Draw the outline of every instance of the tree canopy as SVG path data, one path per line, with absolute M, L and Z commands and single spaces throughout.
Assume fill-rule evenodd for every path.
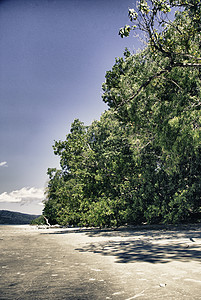
M 120 29 L 119 33 L 121 37 L 127 37 L 132 30 L 144 33 L 148 45 L 154 54 L 160 53 L 165 57 L 169 58 L 169 63 L 173 66 L 186 66 L 199 67 L 201 64 L 200 50 L 201 12 L 201 4 L 200 0 L 152 0 L 148 1 L 144 0 L 139 0 L 136 5 L 136 9 L 129 9 L 128 15 L 131 25 L 126 25 Z M 175 18 L 173 18 L 173 14 L 175 11 Z
M 121 37 L 128 36 L 132 31 L 145 32 L 147 45 L 143 50 L 136 54 L 132 54 L 126 49 L 123 57 L 115 59 L 115 63 L 111 70 L 106 72 L 102 98 L 110 109 L 103 113 L 99 121 L 95 121 L 87 127 L 77 119 L 73 123 L 65 141 L 59 141 L 54 144 L 54 153 L 60 157 L 60 170 L 48 169 L 49 180 L 47 191 L 47 199 L 45 203 L 44 214 L 50 222 L 65 225 L 108 226 L 117 226 L 125 224 L 158 223 L 169 223 L 186 222 L 195 218 L 201 218 L 201 75 L 201 58 L 200 26 L 201 6 L 199 0 L 181 1 L 171 1 L 156 0 L 150 1 L 140 0 L 135 10 L 129 9 L 129 19 L 131 23 L 120 30 Z

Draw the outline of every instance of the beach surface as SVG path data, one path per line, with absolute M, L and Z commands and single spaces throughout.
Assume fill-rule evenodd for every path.
M 0 299 L 8 300 L 27 299 L 31 300 L 36 299 L 88 299 L 92 300 L 113 299 L 123 300 L 140 299 L 201 299 L 201 225 L 194 225 L 169 227 L 161 226 L 122 228 L 117 230 L 66 228 L 42 228 L 26 225 L 16 226 L 0 226 Z

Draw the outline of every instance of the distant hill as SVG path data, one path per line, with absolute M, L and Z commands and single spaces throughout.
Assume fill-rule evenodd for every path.
M 0 210 L 0 223 L 1 225 L 5 224 L 10 225 L 17 225 L 30 224 L 31 221 L 36 218 L 40 216 L 38 215 L 33 215 L 16 212 L 4 210 Z

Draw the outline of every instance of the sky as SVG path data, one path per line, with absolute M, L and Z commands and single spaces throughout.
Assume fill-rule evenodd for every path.
M 138 49 L 138 42 L 135 38 L 121 39 L 118 33 L 119 29 L 128 22 L 128 9 L 133 7 L 135 1 L 123 0 L 4 0 L 0 1 L 0 209 L 4 209 L 26 213 L 41 214 L 43 208 L 44 192 L 48 182 L 47 169 L 53 167 L 59 168 L 59 158 L 54 155 L 52 147 L 55 140 L 64 140 L 74 119 L 78 118 L 89 126 L 93 120 L 98 120 L 107 107 L 102 100 L 102 84 L 105 79 L 106 71 L 110 70 L 115 62 L 115 58 L 123 56 L 125 46 L 131 51 Z

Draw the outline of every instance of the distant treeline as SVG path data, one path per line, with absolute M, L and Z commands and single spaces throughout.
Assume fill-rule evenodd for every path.
M 0 210 L 0 224 L 3 225 L 17 225 L 30 224 L 32 220 L 33 220 L 39 217 L 39 215 L 33 215 L 16 212 L 5 210 Z

